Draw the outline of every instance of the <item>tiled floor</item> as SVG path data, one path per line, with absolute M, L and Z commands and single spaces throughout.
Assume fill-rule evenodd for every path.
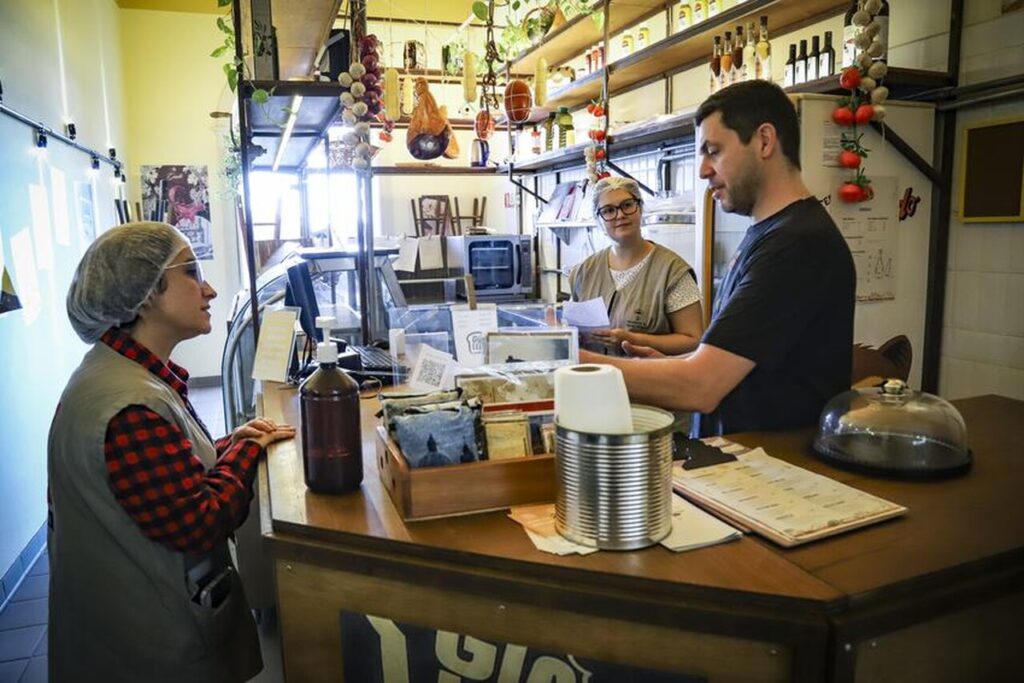
M 0 614 L 0 683 L 47 683 L 47 648 L 46 631 L 48 619 L 48 593 L 49 567 L 45 548 Z M 190 394 L 194 407 L 215 438 L 225 433 L 220 387 L 191 389 Z M 272 626 L 259 628 L 264 664 L 264 671 L 254 679 L 252 683 L 278 683 L 284 680 L 278 632 L 275 621 Z

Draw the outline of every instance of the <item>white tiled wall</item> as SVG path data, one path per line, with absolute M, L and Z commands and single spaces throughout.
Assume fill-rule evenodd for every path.
M 952 398 L 989 393 L 996 393 L 1024 400 L 1024 224 L 963 223 L 958 220 L 962 179 L 960 170 L 962 133 L 965 126 L 989 120 L 1024 115 L 1024 99 L 995 105 L 961 110 L 958 119 L 958 143 L 953 190 L 953 215 L 951 223 L 939 392 L 945 397 Z

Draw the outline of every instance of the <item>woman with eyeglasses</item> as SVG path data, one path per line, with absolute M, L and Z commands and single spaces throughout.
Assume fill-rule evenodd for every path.
M 76 270 L 66 301 L 72 329 L 91 347 L 66 385 L 51 426 L 48 451 L 50 593 L 48 643 L 49 681 L 246 681 L 263 668 L 255 626 L 226 542 L 248 513 L 257 460 L 269 444 L 295 435 L 292 427 L 257 418 L 215 442 L 188 400 L 188 373 L 170 359 L 178 343 L 211 332 L 210 303 L 216 296 L 186 238 L 172 226 L 161 223 L 131 223 L 106 231 L 88 248 Z
M 624 355 L 623 342 L 653 348 L 667 355 L 678 355 L 696 349 L 703 331 L 703 319 L 699 291 L 691 266 L 670 250 L 644 239 L 641 233 L 642 201 L 636 180 L 620 177 L 608 177 L 597 182 L 592 193 L 594 214 L 613 244 L 591 256 L 574 268 L 569 277 L 573 301 L 584 301 L 601 297 L 607 306 L 611 327 L 585 334 L 582 345 L 588 349 L 613 355 Z

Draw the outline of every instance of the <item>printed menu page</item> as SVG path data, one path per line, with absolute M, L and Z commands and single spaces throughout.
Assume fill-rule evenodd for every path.
M 736 453 L 736 461 L 690 470 L 676 466 L 673 473 L 674 486 L 687 496 L 721 514 L 742 524 L 784 546 L 792 546 L 904 514 L 906 508 L 770 456 L 761 448 Z M 723 450 L 739 451 L 734 446 Z

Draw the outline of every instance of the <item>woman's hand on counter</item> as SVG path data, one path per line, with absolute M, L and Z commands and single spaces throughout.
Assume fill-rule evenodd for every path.
M 295 437 L 296 430 L 293 426 L 285 424 L 278 424 L 266 418 L 256 418 L 233 430 L 231 437 L 232 444 L 241 440 L 248 439 L 256 442 L 265 448 L 274 442 Z

